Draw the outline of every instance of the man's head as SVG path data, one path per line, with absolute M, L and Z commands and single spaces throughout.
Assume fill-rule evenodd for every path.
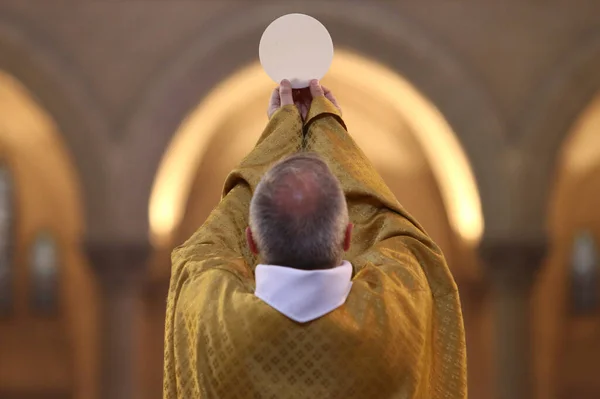
M 300 153 L 284 159 L 272 167 L 263 177 L 257 187 L 250 205 L 250 226 L 247 231 L 248 244 L 254 253 L 261 253 L 263 263 L 292 267 L 306 270 L 332 268 L 341 264 L 344 251 L 349 248 L 351 229 L 345 197 L 339 182 L 323 160 L 314 153 Z

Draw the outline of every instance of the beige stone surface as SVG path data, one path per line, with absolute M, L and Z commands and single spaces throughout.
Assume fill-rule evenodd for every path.
M 79 295 L 76 288 L 93 284 L 82 250 L 84 241 L 124 247 L 145 246 L 149 236 L 148 208 L 153 184 L 163 156 L 182 122 L 220 82 L 257 59 L 257 42 L 264 27 L 275 17 L 291 11 L 311 13 L 328 25 L 336 45 L 388 66 L 412 84 L 446 119 L 467 154 L 481 197 L 485 227 L 483 242 L 491 246 L 511 240 L 517 244 L 542 242 L 550 236 L 549 260 L 542 266 L 534 290 L 534 338 L 534 378 L 540 399 L 577 392 L 592 397 L 600 389 L 578 364 L 598 369 L 577 339 L 582 333 L 595 349 L 597 326 L 572 321 L 566 314 L 566 260 L 570 235 L 586 223 L 600 232 L 594 200 L 599 170 L 592 161 L 587 172 L 575 176 L 561 158 L 565 143 L 600 87 L 600 3 L 593 1 L 385 1 L 287 1 L 47 0 L 0 0 L 0 69 L 20 81 L 56 124 L 56 137 L 72 167 L 82 230 L 66 256 L 70 298 Z M 472 398 L 493 397 L 494 359 L 493 297 L 483 276 L 485 270 L 474 250 L 452 233 L 435 178 L 400 122 L 398 146 L 416 148 L 392 170 L 383 170 L 398 196 L 421 219 L 447 253 L 461 287 L 471 353 Z M 56 373 L 45 376 L 59 387 L 72 387 L 83 398 L 97 388 L 99 356 L 76 348 L 96 340 L 103 328 L 91 329 L 93 323 L 75 313 L 91 311 L 111 298 L 91 298 L 67 303 L 71 317 L 51 328 L 60 345 L 77 336 L 64 358 L 57 359 Z M 141 324 L 139 381 L 133 381 L 141 398 L 160 397 L 159 389 L 162 298 L 168 274 L 168 248 L 160 248 L 153 257 Z M 223 157 L 242 120 L 222 128 L 196 173 L 183 224 L 175 241 L 185 239 L 217 201 L 223 176 L 249 143 L 243 141 L 229 158 Z M 71 215 L 51 186 L 40 183 L 50 171 L 27 168 L 27 197 L 22 198 L 24 209 L 35 209 L 20 221 L 19 240 L 28 240 L 35 218 L 66 230 L 58 219 Z M 0 102 L 0 126 L 8 126 L 20 110 Z M 19 384 L 4 369 L 0 373 L 0 392 Z M 17 165 L 31 165 L 14 149 L 0 154 Z M 0 149 L 7 149 L 15 129 L 0 129 Z M 592 134 L 580 148 L 600 145 Z M 25 250 L 20 248 L 19 267 L 27 262 Z M 577 218 L 569 218 L 566 209 L 578 209 Z M 38 206 L 43 191 L 47 207 Z M 558 364 L 564 355 L 568 366 Z

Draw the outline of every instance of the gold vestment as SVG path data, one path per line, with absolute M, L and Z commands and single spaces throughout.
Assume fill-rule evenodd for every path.
M 164 399 L 243 399 L 247 398 L 308 399 L 443 399 L 466 398 L 466 352 L 463 322 L 457 288 L 441 251 L 415 220 L 405 211 L 348 133 L 337 109 L 325 97 L 314 99 L 305 124 L 294 105 L 283 107 L 274 114 L 254 149 L 226 179 L 222 200 L 195 234 L 174 252 L 166 319 L 164 386 Z M 346 196 L 354 229 L 351 248 L 345 257 L 354 267 L 353 286 L 345 304 L 327 315 L 306 324 L 296 323 L 254 296 L 255 285 L 253 271 L 258 261 L 247 248 L 244 231 L 248 224 L 248 210 L 252 194 L 262 175 L 276 160 L 299 151 L 313 151 L 323 157 L 340 181 Z

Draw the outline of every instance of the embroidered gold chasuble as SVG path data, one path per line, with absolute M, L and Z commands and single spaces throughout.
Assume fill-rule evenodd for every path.
M 227 178 L 221 201 L 198 231 L 183 245 L 174 251 L 166 318 L 164 399 L 243 399 L 247 398 L 316 399 L 351 399 L 466 398 L 466 356 L 464 330 L 457 288 L 440 250 L 412 217 L 405 211 L 348 133 L 337 109 L 325 97 L 314 99 L 305 124 L 294 105 L 283 107 L 274 114 L 254 149 Z M 345 304 L 319 319 L 303 324 L 294 322 L 254 296 L 254 268 L 259 262 L 247 249 L 244 232 L 248 222 L 248 210 L 252 194 L 263 173 L 278 159 L 299 151 L 312 151 L 321 155 L 339 179 L 345 192 L 354 229 L 351 248 L 345 257 L 354 267 L 353 286 Z

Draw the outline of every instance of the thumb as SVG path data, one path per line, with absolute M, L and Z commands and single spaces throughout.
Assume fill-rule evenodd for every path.
M 292 89 L 291 83 L 287 80 L 283 80 L 280 85 L 279 90 L 280 102 L 281 106 L 290 105 L 294 104 Z
M 321 83 L 317 80 L 312 80 L 310 83 L 310 91 L 311 95 L 313 98 L 320 97 L 324 96 L 325 94 L 323 89 L 320 84 Z

